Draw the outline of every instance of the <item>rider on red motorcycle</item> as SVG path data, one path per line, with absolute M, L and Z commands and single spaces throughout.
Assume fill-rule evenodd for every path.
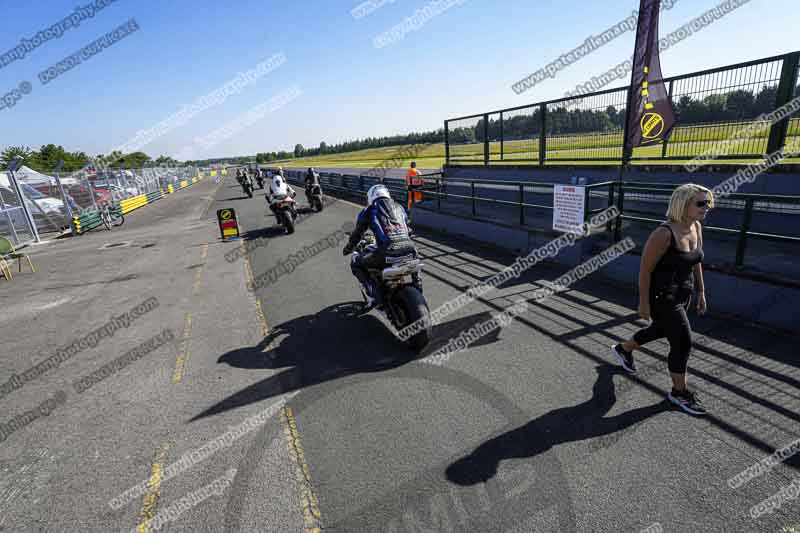
M 283 200 L 288 196 L 295 199 L 297 192 L 284 180 L 282 168 L 279 168 L 273 177 L 269 188 L 265 194 L 266 200 L 272 213 L 277 215 L 275 204 Z M 296 216 L 296 211 L 293 206 L 293 216 Z

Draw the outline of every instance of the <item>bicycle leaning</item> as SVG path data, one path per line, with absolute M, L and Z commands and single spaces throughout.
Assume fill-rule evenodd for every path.
M 111 230 L 112 226 L 121 226 L 124 222 L 124 218 L 121 207 L 112 208 L 112 207 L 108 202 L 104 202 L 98 206 L 101 220 L 104 226 L 109 230 Z

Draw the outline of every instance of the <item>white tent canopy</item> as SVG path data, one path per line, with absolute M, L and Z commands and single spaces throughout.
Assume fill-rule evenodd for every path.
M 48 184 L 53 186 L 57 186 L 55 178 L 51 176 L 40 173 L 24 165 L 23 165 L 14 173 L 20 181 L 35 187 L 37 185 Z M 80 182 L 76 178 L 60 177 L 61 184 L 68 186 L 71 185 L 76 185 Z
M 55 179 L 49 176 L 40 173 L 24 165 L 22 165 L 15 173 L 16 177 L 22 182 L 26 183 L 33 186 L 40 184 L 50 184 L 55 185 Z

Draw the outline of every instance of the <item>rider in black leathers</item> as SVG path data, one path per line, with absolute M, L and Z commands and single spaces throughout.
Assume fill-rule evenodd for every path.
M 368 191 L 368 206 L 359 213 L 355 230 L 351 233 L 349 241 L 343 251 L 343 255 L 348 255 L 360 241 L 365 231 L 371 230 L 375 237 L 376 244 L 368 246 L 364 254 L 356 254 L 351 262 L 351 270 L 364 288 L 367 295 L 368 307 L 378 306 L 382 305 L 380 291 L 376 290 L 370 278 L 367 268 L 381 269 L 402 260 L 419 258 L 416 248 L 410 237 L 410 231 L 405 210 L 391 199 L 388 189 L 383 184 L 377 184 Z M 416 287 L 422 292 L 422 279 L 416 272 L 412 277 Z
M 308 168 L 304 181 L 305 183 L 305 191 L 307 198 L 309 204 L 312 204 L 311 195 L 311 189 L 313 185 L 320 185 L 319 179 L 319 175 L 314 168 Z

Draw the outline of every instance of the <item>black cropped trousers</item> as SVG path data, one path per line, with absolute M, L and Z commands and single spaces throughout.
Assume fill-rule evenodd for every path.
M 634 341 L 640 345 L 644 345 L 654 340 L 666 337 L 670 345 L 668 360 L 668 365 L 670 373 L 685 374 L 692 344 L 692 332 L 687 313 L 691 300 L 691 294 L 679 294 L 677 298 L 662 294 L 651 296 L 650 301 L 652 322 L 650 326 L 640 330 L 633 337 Z

